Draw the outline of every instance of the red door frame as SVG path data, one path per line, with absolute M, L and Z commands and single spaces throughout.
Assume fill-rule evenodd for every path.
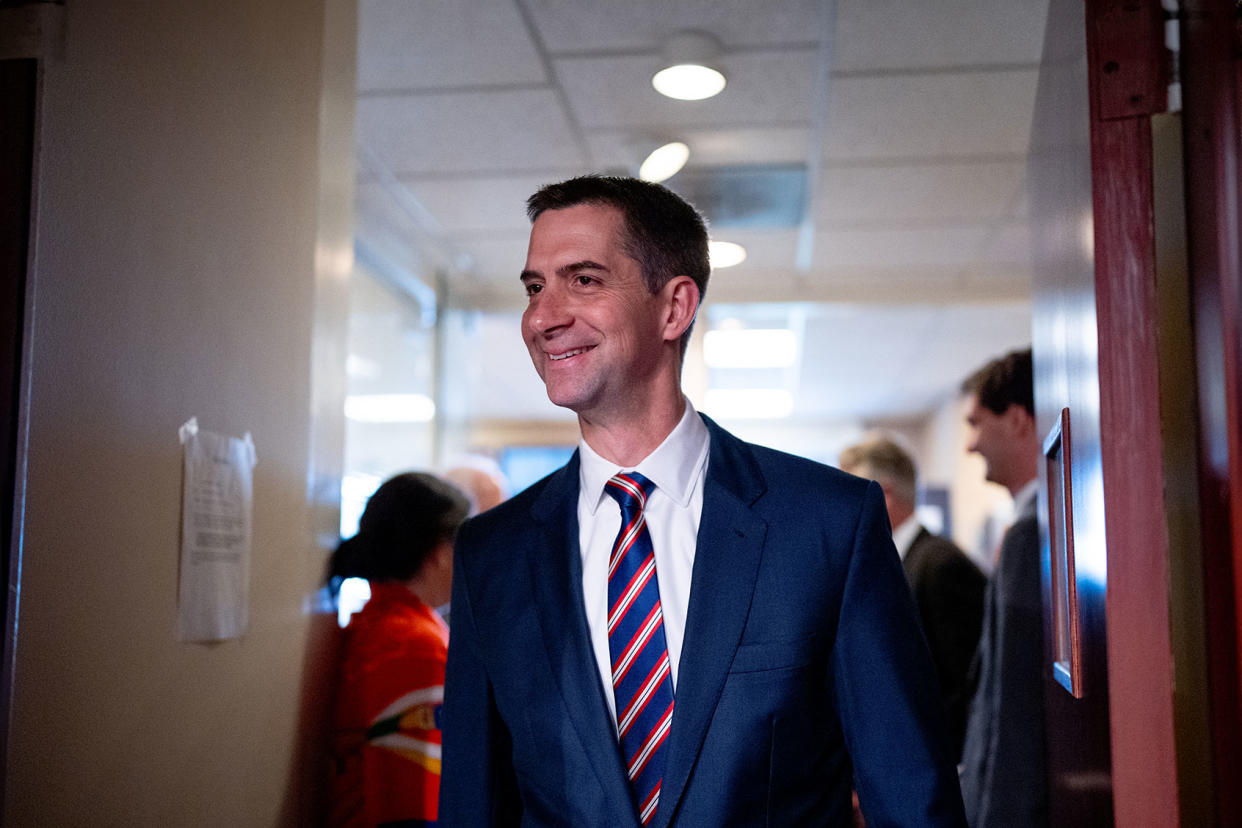
M 1155 0 L 1129 4 L 1090 0 L 1085 4 L 1091 157 L 1102 462 L 1108 554 L 1107 597 L 1109 689 L 1114 817 L 1118 825 L 1179 824 L 1168 584 L 1168 559 L 1158 363 L 1151 114 L 1166 110 L 1166 82 L 1162 59 L 1163 31 L 1161 4 Z

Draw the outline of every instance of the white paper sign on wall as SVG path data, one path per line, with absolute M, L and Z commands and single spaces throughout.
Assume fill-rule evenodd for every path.
M 200 430 L 194 416 L 179 429 L 184 456 L 183 498 L 177 638 L 187 642 L 219 641 L 239 638 L 246 632 L 249 618 L 249 581 L 253 495 L 253 469 L 257 459 L 250 432 L 238 439 Z

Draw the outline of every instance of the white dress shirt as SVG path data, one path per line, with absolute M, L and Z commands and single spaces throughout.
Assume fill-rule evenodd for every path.
M 916 516 L 912 513 L 906 520 L 893 529 L 893 540 L 900 557 L 903 561 L 912 546 L 922 527 Z
M 1039 483 L 1038 478 L 1034 478 L 1022 487 L 1013 497 L 1013 516 L 1010 521 L 1010 525 L 1023 517 L 1036 515 L 1037 500 Z
M 615 722 L 615 705 L 607 628 L 608 600 L 608 560 L 621 523 L 620 506 L 603 490 L 607 481 L 620 471 L 637 471 L 655 483 L 655 489 L 646 501 L 644 512 L 653 543 L 666 643 L 669 652 L 672 682 L 675 690 L 678 677 L 680 654 L 684 635 L 710 439 L 705 425 L 686 399 L 684 417 L 653 453 L 633 467 L 620 467 L 604 459 L 580 439 L 580 494 L 578 504 L 579 538 L 582 561 L 584 603 L 592 644 L 609 709 Z

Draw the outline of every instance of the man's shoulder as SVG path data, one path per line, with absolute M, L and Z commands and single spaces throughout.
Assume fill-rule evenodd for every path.
M 951 540 L 943 536 L 935 534 L 924 528 L 915 539 L 911 547 L 910 554 L 917 553 L 935 562 L 964 560 L 969 562 L 969 558 L 961 548 Z
M 906 560 L 911 567 L 918 570 L 939 574 L 957 579 L 970 578 L 983 582 L 986 578 L 971 558 L 955 543 L 949 539 L 924 529 L 916 538 L 907 555 Z
M 1034 513 L 1019 516 L 1006 530 L 1002 539 L 1002 545 L 1006 547 L 1028 548 L 1033 547 L 1038 548 L 1039 542 L 1039 536 L 1038 519 Z

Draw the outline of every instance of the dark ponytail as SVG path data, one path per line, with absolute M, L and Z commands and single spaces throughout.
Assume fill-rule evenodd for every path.
M 452 540 L 468 513 L 470 503 L 457 488 L 429 474 L 418 472 L 407 472 L 393 477 L 383 483 L 371 496 L 360 520 L 358 534 L 340 543 L 330 559 L 327 579 L 334 588 L 345 578 L 356 577 L 374 581 L 408 581 L 416 575 L 424 562 L 439 543 Z

